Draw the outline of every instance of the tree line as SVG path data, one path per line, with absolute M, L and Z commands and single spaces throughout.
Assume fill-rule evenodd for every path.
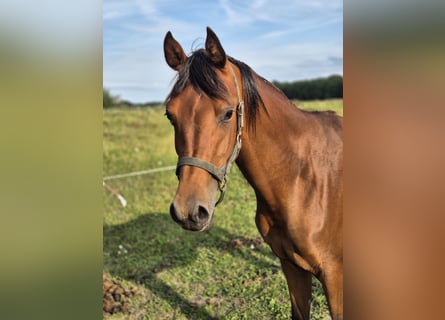
M 343 98 L 343 77 L 339 75 L 332 75 L 325 78 L 320 78 L 309 80 L 303 80 L 291 82 L 285 82 L 273 81 L 272 83 L 284 93 L 290 100 L 319 100 L 335 98 Z
M 125 107 L 129 108 L 134 107 L 151 107 L 158 106 L 162 104 L 162 102 L 158 101 L 149 102 L 143 103 L 136 103 L 129 101 L 121 99 L 118 95 L 113 95 L 108 88 L 103 88 L 103 108 L 106 109 L 114 107 Z

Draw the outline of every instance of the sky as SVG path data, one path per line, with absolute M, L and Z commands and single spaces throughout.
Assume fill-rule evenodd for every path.
M 343 0 L 303 0 L 251 0 L 247 1 L 225 0 L 103 0 L 103 84 L 111 93 L 131 102 L 144 102 L 163 101 L 172 87 L 175 73 L 165 62 L 163 51 L 163 39 L 169 30 L 182 46 L 186 54 L 204 46 L 207 25 L 216 33 L 227 55 L 231 56 L 246 63 L 257 73 L 270 81 L 294 81 L 328 76 L 334 74 L 343 74 Z

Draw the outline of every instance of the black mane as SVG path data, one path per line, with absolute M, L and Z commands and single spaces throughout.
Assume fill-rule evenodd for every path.
M 176 82 L 166 99 L 168 101 L 178 96 L 187 86 L 191 84 L 195 90 L 202 92 L 212 99 L 228 100 L 228 92 L 226 87 L 222 81 L 217 77 L 214 67 L 208 59 L 203 48 L 193 52 L 188 58 L 177 74 Z M 244 102 L 246 107 L 247 122 L 254 130 L 255 126 L 256 116 L 260 105 L 264 108 L 264 103 L 257 89 L 253 75 L 254 71 L 244 63 L 228 56 L 229 61 L 237 66 L 240 70 L 242 81 Z

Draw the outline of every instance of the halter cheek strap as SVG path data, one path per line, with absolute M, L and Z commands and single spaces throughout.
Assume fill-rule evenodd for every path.
M 186 165 L 198 167 L 208 172 L 212 177 L 218 181 L 218 187 L 220 191 L 220 195 L 215 205 L 216 207 L 223 199 L 225 194 L 228 178 L 232 164 L 238 156 L 241 149 L 242 143 L 241 137 L 243 125 L 244 109 L 244 103 L 241 97 L 241 93 L 235 73 L 231 65 L 229 64 L 230 69 L 234 79 L 234 82 L 238 97 L 238 105 L 236 110 L 237 116 L 237 130 L 235 146 L 225 166 L 220 168 L 206 161 L 193 157 L 179 157 L 176 170 L 176 174 L 179 178 L 179 168 Z

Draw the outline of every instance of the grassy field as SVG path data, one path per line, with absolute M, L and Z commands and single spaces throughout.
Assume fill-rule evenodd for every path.
M 225 199 L 216 209 L 213 226 L 209 231 L 202 233 L 193 233 L 182 229 L 171 220 L 168 209 L 177 187 L 177 179 L 173 170 L 145 175 L 106 181 L 108 185 L 124 196 L 128 203 L 124 208 L 114 195 L 104 188 L 104 228 L 103 232 L 104 272 L 109 280 L 119 279 L 124 289 L 131 289 L 135 294 L 127 298 L 128 313 L 103 314 L 105 319 L 290 319 L 290 306 L 286 283 L 278 261 L 266 244 L 262 242 L 254 222 L 255 210 L 255 199 L 253 191 L 235 166 L 231 174 Z M 173 130 L 164 116 L 164 107 L 139 109 L 114 109 L 104 110 L 103 121 L 103 172 L 104 176 L 175 165 L 177 160 L 173 144 Z M 318 282 L 314 279 L 313 284 L 312 319 L 328 319 L 328 314 L 325 297 Z M 300 102 L 299 107 L 312 110 L 333 110 L 342 115 L 343 100 Z

